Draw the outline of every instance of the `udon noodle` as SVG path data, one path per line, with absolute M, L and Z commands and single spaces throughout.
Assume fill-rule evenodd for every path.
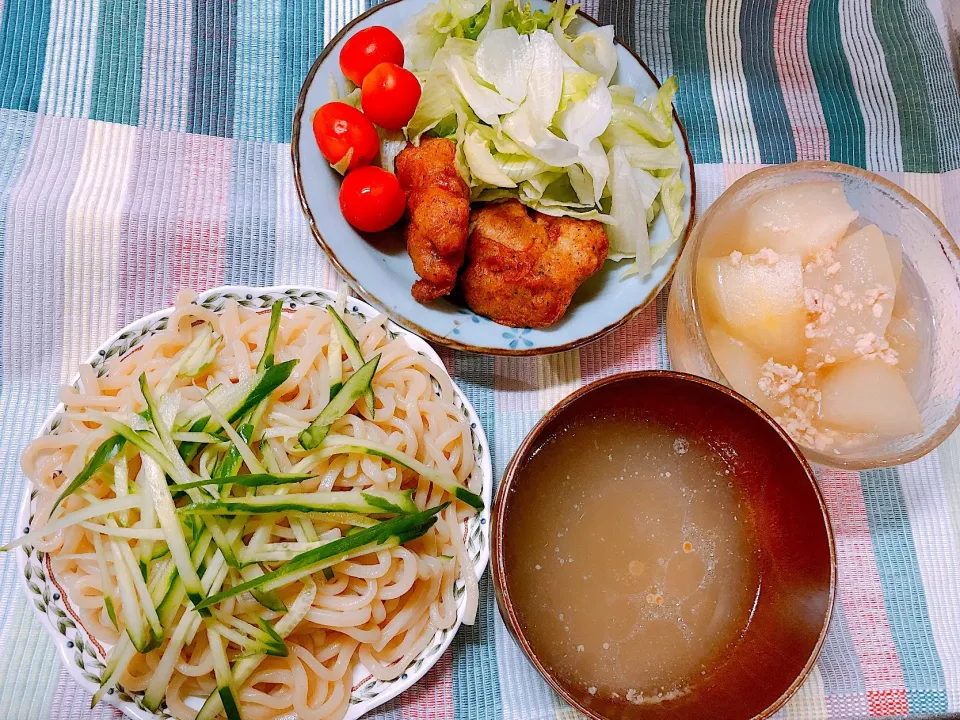
M 462 523 L 474 510 L 462 503 L 451 503 L 425 535 L 407 544 L 338 563 L 331 577 L 320 575 L 291 584 L 280 593 L 288 605 L 299 597 L 312 598 L 302 620 L 286 638 L 287 657 L 266 657 L 237 691 L 243 718 L 270 719 L 293 713 L 304 720 L 342 717 L 348 706 L 354 669 L 359 661 L 378 680 L 396 679 L 439 631 L 454 626 L 457 615 L 455 588 L 464 581 L 468 622 L 476 613 L 476 579 L 462 539 Z M 255 374 L 268 329 L 270 311 L 252 311 L 231 301 L 218 313 L 180 297 L 166 327 L 134 350 L 110 361 L 101 376 L 89 366 L 82 367 L 78 387 L 65 386 L 59 395 L 66 409 L 55 432 L 33 440 L 22 456 L 22 468 L 38 489 L 36 518 L 45 518 L 57 495 L 112 432 L 95 421 L 97 411 L 130 417 L 145 407 L 136 380 L 144 372 L 151 386 L 168 381 L 172 358 L 190 343 L 198 327 L 207 322 L 224 339 L 214 362 L 195 378 L 174 377 L 166 393 L 178 395 L 181 407 L 199 401 L 218 384 L 239 383 Z M 321 308 L 303 305 L 282 314 L 276 346 L 276 362 L 299 359 L 292 373 L 274 393 L 253 440 L 266 464 L 279 472 L 310 473 L 297 492 L 362 489 L 412 490 L 415 504 L 422 510 L 452 499 L 447 492 L 408 470 L 380 457 L 347 453 L 313 460 L 297 442 L 297 435 L 327 403 L 330 391 L 331 317 Z M 376 399 L 375 420 L 362 403 L 335 423 L 331 432 L 385 443 L 431 466 L 449 471 L 473 492 L 481 492 L 469 423 L 456 404 L 453 387 L 445 371 L 399 338 L 387 335 L 382 317 L 367 322 L 345 315 L 366 357 L 383 354 L 372 385 Z M 106 611 L 101 560 L 111 563 L 111 553 L 97 551 L 117 540 L 135 546 L 139 540 L 100 535 L 89 524 L 72 526 L 35 544 L 50 554 L 54 572 L 87 631 L 103 645 L 114 645 L 120 635 Z M 177 718 L 194 718 L 197 704 L 188 698 L 205 698 L 215 690 L 214 659 L 206 633 L 200 631 L 182 649 L 166 688 L 166 707 Z M 140 454 L 128 444 L 116 461 L 64 502 L 66 513 L 117 495 L 116 462 L 124 462 L 133 488 L 141 468 Z M 303 542 L 303 522 L 308 522 L 322 541 L 345 535 L 351 527 L 317 514 L 278 517 L 269 542 Z M 128 693 L 146 690 L 168 647 L 168 637 L 159 648 L 135 656 L 119 682 Z M 249 592 L 224 601 L 218 609 L 234 615 L 251 612 L 273 622 L 285 614 L 259 605 Z M 209 478 L 214 450 L 200 454 L 190 467 L 201 478 Z M 128 527 L 137 528 L 140 510 L 128 510 Z M 224 586 L 240 582 L 232 569 Z M 238 648 L 229 643 L 226 654 L 237 656 Z

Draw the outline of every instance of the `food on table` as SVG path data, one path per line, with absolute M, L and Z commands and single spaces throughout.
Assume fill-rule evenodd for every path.
M 381 167 L 396 170 L 408 197 L 406 238 L 413 266 L 420 278 L 411 289 L 415 299 L 426 304 L 452 292 L 464 257 L 469 209 L 513 198 L 540 215 L 572 219 L 567 222 L 538 224 L 564 229 L 563 236 L 590 238 L 590 259 L 573 273 L 559 272 L 541 289 L 526 279 L 523 291 L 542 305 L 525 312 L 506 308 L 495 285 L 503 283 L 488 260 L 499 244 L 479 243 L 476 256 L 488 258 L 468 273 L 473 309 L 510 325 L 545 327 L 562 317 L 578 284 L 597 270 L 592 259 L 634 260 L 621 277 L 649 275 L 653 266 L 681 236 L 687 219 L 682 209 L 686 186 L 681 176 L 682 157 L 673 129 L 673 99 L 678 83 L 670 77 L 652 97 L 636 98 L 633 88 L 611 83 L 619 62 L 611 26 L 571 35 L 567 30 L 577 14 L 557 1 L 550 12 L 536 11 L 513 0 L 446 0 L 430 5 L 414 17 L 399 49 L 388 29 L 375 27 L 359 31 L 345 43 L 340 55 L 341 70 L 357 87 L 342 98 L 380 128 Z M 668 232 L 666 240 L 651 245 L 650 230 L 659 221 Z M 541 247 L 535 234 L 523 240 L 524 246 Z M 395 158 L 404 137 L 412 146 Z M 424 161 L 416 159 L 415 148 L 426 146 Z M 533 268 L 525 249 L 517 259 Z M 336 81 L 332 79 L 331 94 L 341 96 Z M 604 250 L 599 252 L 598 231 L 603 235 Z M 566 257 L 568 248 L 559 248 L 558 257 Z
M 769 248 L 780 254 L 799 254 L 805 262 L 811 260 L 818 252 L 835 246 L 859 214 L 847 204 L 840 182 L 819 182 L 785 187 L 771 191 L 753 203 L 746 212 L 743 247 L 737 248 L 746 254 L 753 254 L 764 248 Z
M 475 204 L 513 198 L 544 214 L 596 220 L 609 225 L 610 260 L 635 259 L 633 270 L 644 276 L 681 234 L 686 221 L 681 207 L 686 188 L 680 175 L 681 155 L 673 130 L 673 97 L 678 85 L 670 77 L 655 95 L 636 99 L 634 88 L 610 83 L 617 70 L 618 56 L 610 25 L 572 35 L 567 31 L 577 12 L 556 1 L 548 14 L 514 2 L 452 0 L 430 5 L 416 16 L 403 37 L 409 65 L 422 81 L 422 98 L 405 132 L 413 144 L 426 135 L 456 139 L 458 168 L 469 186 Z M 670 230 L 668 239 L 651 247 L 648 229 L 662 213 Z
M 923 362 L 925 317 L 923 299 L 913 292 L 912 270 L 903 261 L 900 239 L 884 233 L 849 206 L 840 183 L 812 182 L 790 185 L 763 194 L 745 208 L 730 213 L 704 241 L 697 263 L 697 294 L 708 343 L 717 363 L 730 385 L 765 408 L 803 446 L 838 453 L 875 440 L 921 432 L 923 427 L 915 399 L 923 374 L 915 372 Z
M 804 359 L 805 347 L 804 331 L 807 320 L 804 296 L 802 261 L 798 255 L 777 256 L 771 252 L 765 255 L 748 256 L 743 262 L 731 262 L 730 258 L 702 258 L 700 268 L 701 292 L 705 306 L 723 318 L 731 333 L 750 342 L 760 351 L 793 362 L 800 362 Z
M 382 63 L 392 63 L 401 67 L 404 62 L 404 50 L 402 42 L 391 30 L 382 26 L 373 26 L 358 31 L 345 41 L 339 55 L 339 64 L 342 72 L 355 86 L 361 86 L 366 76 L 373 68 Z
M 328 102 L 319 108 L 313 117 L 313 130 L 319 147 L 326 160 L 342 174 L 359 166 L 368 165 L 373 162 L 380 150 L 380 139 L 372 123 L 364 114 L 352 106 L 342 102 Z
M 351 225 L 364 232 L 380 232 L 396 224 L 403 215 L 406 204 L 405 194 L 396 176 L 378 167 L 366 166 L 350 171 L 344 179 L 339 194 L 339 203 L 344 217 Z
M 882 338 L 891 318 L 897 281 L 893 271 L 887 244 L 882 233 L 876 225 L 870 225 L 849 235 L 838 244 L 833 252 L 833 262 L 827 266 L 814 264 L 806 273 L 806 285 L 818 324 L 810 333 L 809 344 L 817 357 L 833 356 L 837 362 L 853 360 L 858 356 L 858 338 L 873 336 Z
M 412 294 L 419 302 L 429 302 L 450 293 L 455 286 L 466 248 L 470 210 L 469 189 L 457 171 L 455 162 L 456 146 L 453 141 L 443 138 L 423 138 L 418 146 L 408 145 L 395 159 L 397 177 L 407 196 L 408 221 L 404 231 L 408 251 L 415 270 L 421 279 L 413 285 Z
M 361 105 L 365 115 L 377 125 L 388 130 L 399 131 L 408 123 L 415 111 L 421 95 L 420 83 L 414 74 L 400 66 L 392 63 L 381 63 L 372 69 L 364 78 L 361 90 Z
M 562 684 L 603 699 L 636 704 L 657 703 L 686 694 L 728 658 L 748 626 L 761 583 L 752 512 L 723 457 L 703 442 L 649 419 L 585 415 L 562 426 L 536 450 L 514 478 L 509 512 L 504 515 L 503 567 L 510 583 L 510 599 L 526 638 L 550 673 Z
M 896 368 L 881 361 L 859 359 L 839 364 L 825 374 L 821 382 L 820 418 L 825 426 L 843 431 L 862 432 L 867 428 L 880 435 L 889 436 L 906 435 L 922 431 L 922 421 L 906 384 Z
M 470 222 L 472 230 L 468 241 L 466 261 L 460 280 L 465 300 L 471 309 L 501 324 L 516 327 L 547 327 L 562 317 L 581 283 L 599 270 L 607 256 L 608 240 L 602 224 L 596 221 L 546 215 L 532 210 L 515 200 L 485 204 L 471 213 Z
M 21 464 L 37 489 L 36 518 L 28 533 L 3 549 L 28 543 L 43 550 L 81 625 L 109 651 L 95 703 L 118 685 L 142 695 L 143 706 L 153 712 L 163 705 L 176 718 L 251 717 L 342 717 L 349 707 L 353 670 L 359 661 L 378 680 L 397 679 L 440 629 L 454 626 L 457 616 L 454 583 L 465 582 L 467 622 L 472 622 L 477 606 L 477 581 L 462 540 L 462 521 L 482 506 L 470 426 L 458 406 L 448 374 L 399 339 L 388 335 L 381 319 L 364 322 L 333 310 L 302 306 L 292 312 L 257 312 L 229 301 L 220 313 L 180 300 L 166 326 L 133 351 L 108 361 L 103 374 L 83 367 L 78 389 L 65 386 L 60 395 L 67 409 L 55 431 L 29 444 Z M 206 698 L 200 713 L 188 698 Z

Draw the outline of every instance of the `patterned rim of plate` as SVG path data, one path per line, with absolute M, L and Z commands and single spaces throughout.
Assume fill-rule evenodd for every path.
M 299 144 L 307 95 L 321 64 L 355 26 L 384 8 L 405 0 L 385 0 L 362 13 L 348 23 L 327 43 L 310 68 L 302 84 L 295 108 L 292 126 L 291 153 L 294 181 L 300 203 L 313 237 L 339 273 L 356 293 L 386 314 L 396 323 L 435 343 L 457 350 L 474 353 L 509 356 L 532 356 L 563 352 L 588 344 L 626 324 L 650 304 L 670 281 L 678 264 L 684 247 L 695 223 L 697 194 L 694 160 L 685 128 L 674 106 L 673 119 L 683 139 L 683 148 L 689 167 L 690 182 L 687 191 L 690 198 L 690 207 L 684 231 L 678 241 L 679 245 L 676 256 L 659 283 L 641 300 L 618 320 L 586 336 L 561 344 L 525 348 L 521 345 L 516 348 L 483 347 L 457 341 L 445 335 L 439 335 L 424 328 L 407 317 L 390 311 L 376 296 L 365 289 L 341 261 L 321 233 L 307 199 L 303 184 Z M 649 76 L 659 89 L 661 82 L 634 50 L 616 35 L 613 42 L 626 50 Z M 601 27 L 597 20 L 578 9 L 577 15 L 594 26 Z M 504 330 L 520 334 L 527 333 L 530 329 L 516 329 L 504 326 Z
M 103 647 L 88 634 L 53 574 L 49 555 L 29 545 L 17 549 L 19 576 L 28 602 L 43 626 L 53 639 L 67 671 L 78 684 L 91 693 L 99 686 L 104 656 Z M 367 674 L 355 672 L 350 703 L 346 718 L 353 720 L 402 693 L 425 675 L 450 644 L 462 621 L 465 605 L 462 580 L 455 585 L 457 621 L 450 629 L 440 631 L 400 677 L 392 681 L 378 681 Z M 454 383 L 457 404 L 470 423 L 478 473 L 482 474 L 482 493 L 485 509 L 464 523 L 464 541 L 478 577 L 482 577 L 489 557 L 489 522 L 492 487 L 491 454 L 483 428 L 474 409 L 458 386 Z M 279 286 L 264 288 L 225 286 L 201 293 L 196 299 L 197 304 L 219 312 L 228 299 L 234 299 L 243 307 L 266 310 L 275 300 L 282 299 L 286 307 L 305 305 L 324 307 L 335 300 L 337 294 L 329 290 L 302 286 Z M 165 327 L 173 308 L 167 308 L 131 323 L 101 345 L 87 361 L 99 373 L 105 372 L 106 360 L 125 354 Z M 153 713 L 142 706 L 142 693 L 128 693 L 118 686 L 105 700 L 129 717 L 141 720 L 172 717 L 164 706 L 159 713 Z M 403 336 L 411 347 L 443 368 L 443 361 L 426 342 L 389 320 L 386 326 L 390 337 Z M 30 486 L 25 494 L 17 521 L 17 530 L 28 527 L 33 519 L 36 490 Z M 367 319 L 377 316 L 379 312 L 362 301 L 347 297 L 346 312 Z M 45 420 L 40 434 L 50 434 L 56 430 L 65 407 L 60 403 Z M 76 386 L 79 374 L 71 382 Z

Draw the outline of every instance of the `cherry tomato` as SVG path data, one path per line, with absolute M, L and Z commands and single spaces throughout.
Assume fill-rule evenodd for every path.
M 339 62 L 342 73 L 357 86 L 361 86 L 366 75 L 380 63 L 389 62 L 402 66 L 404 61 L 404 49 L 401 41 L 392 31 L 382 26 L 374 26 L 359 31 L 346 41 L 340 52 Z
M 313 120 L 313 130 L 320 149 L 327 161 L 334 165 L 341 161 L 351 148 L 353 152 L 347 169 L 351 170 L 360 166 L 370 164 L 377 156 L 379 149 L 379 137 L 371 121 L 359 110 L 345 103 L 333 101 L 321 106 L 315 114 Z
M 391 130 L 399 130 L 407 124 L 413 115 L 421 95 L 420 83 L 410 71 L 391 63 L 381 63 L 368 73 L 362 84 L 361 97 L 361 105 L 368 118 L 381 127 Z
M 406 203 L 405 195 L 396 176 L 376 166 L 365 166 L 349 172 L 342 183 L 339 196 L 341 210 L 346 220 L 354 227 L 365 232 L 378 232 L 386 229 L 399 221 L 404 212 Z

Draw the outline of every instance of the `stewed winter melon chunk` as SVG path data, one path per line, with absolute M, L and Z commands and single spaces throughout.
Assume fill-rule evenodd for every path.
M 776 415 L 777 409 L 775 401 L 760 391 L 760 379 L 762 375 L 762 367 L 768 358 L 743 341 L 735 338 L 716 326 L 708 329 L 707 340 L 712 354 L 728 383 L 733 389 L 753 401 L 771 415 Z
M 766 246 L 782 254 L 800 254 L 805 261 L 809 261 L 820 252 L 834 246 L 846 233 L 850 224 L 858 217 L 858 212 L 852 209 L 847 202 L 841 184 L 834 182 L 811 182 L 789 185 L 766 193 L 753 202 L 746 212 L 744 253 L 755 253 Z
M 829 356 L 840 362 L 854 359 L 872 344 L 872 339 L 882 338 L 891 317 L 896 289 L 896 282 L 885 237 L 876 225 L 869 225 L 843 239 L 833 254 L 832 261 L 808 265 L 804 274 L 807 308 L 811 313 L 811 322 L 806 331 L 812 350 L 818 355 L 825 358 Z
M 893 317 L 888 325 L 885 336 L 891 349 L 897 353 L 898 357 L 897 368 L 902 375 L 910 374 L 917 366 L 921 355 L 921 342 L 914 324 L 910 319 L 899 317 Z
M 899 237 L 884 233 L 884 237 L 887 247 L 892 269 L 896 284 L 899 285 L 903 265 L 902 250 L 902 245 Z
M 824 377 L 821 383 L 820 419 L 825 426 L 837 430 L 858 433 L 877 434 L 883 436 L 897 436 L 921 432 L 923 428 L 919 413 L 912 397 L 897 368 L 878 359 L 872 360 L 860 359 L 838 365 Z
M 702 303 L 722 321 L 733 336 L 750 343 L 766 356 L 787 364 L 799 364 L 804 358 L 806 313 L 804 305 L 802 264 L 799 255 L 781 255 L 768 250 L 753 256 L 741 256 L 738 252 L 724 258 L 700 258 L 698 270 L 699 295 Z

